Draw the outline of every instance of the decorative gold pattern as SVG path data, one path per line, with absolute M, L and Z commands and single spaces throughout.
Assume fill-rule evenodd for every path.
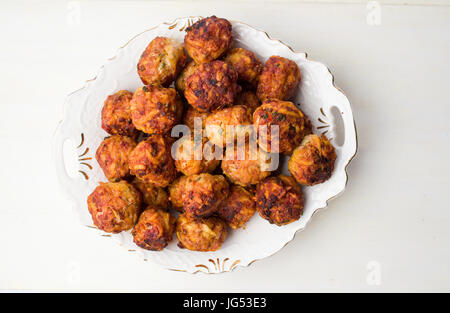
M 92 170 L 93 168 L 90 164 L 85 161 L 93 160 L 92 159 L 92 157 L 88 157 L 87 155 L 90 150 L 89 147 L 86 147 L 84 151 L 79 155 L 78 156 L 78 160 L 81 166 L 82 165 L 83 165 L 89 168 L 89 170 Z M 85 139 L 84 133 L 81 133 L 81 139 L 80 143 L 77 147 L 77 149 L 79 149 L 83 147 Z M 78 172 L 82 174 L 85 179 L 88 180 L 89 178 L 88 174 L 83 170 L 79 170 Z

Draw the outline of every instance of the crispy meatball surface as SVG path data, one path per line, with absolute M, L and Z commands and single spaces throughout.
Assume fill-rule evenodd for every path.
M 255 127 L 258 131 L 258 142 L 261 148 L 269 152 L 281 153 L 289 155 L 301 142 L 304 136 L 311 133 L 311 125 L 309 120 L 303 112 L 295 106 L 292 102 L 276 100 L 266 100 L 261 106 L 257 108 L 253 114 L 253 120 Z M 276 147 L 276 137 L 272 138 L 271 126 L 275 125 L 279 125 L 278 150 Z
M 177 174 L 174 162 L 171 155 L 171 148 L 168 140 L 164 137 L 160 135 L 153 135 L 145 140 L 140 142 L 130 154 L 129 161 L 130 172 L 137 177 L 146 183 L 151 183 L 158 187 L 165 187 L 171 183 L 176 178 Z
M 116 93 L 108 96 L 104 103 L 101 114 L 102 128 L 108 133 L 112 135 L 121 135 L 126 136 L 133 137 L 138 133 L 132 122 L 130 104 L 133 94 L 129 91 L 125 90 L 121 90 Z
M 169 186 L 168 190 L 169 192 L 169 199 L 171 203 L 173 208 L 180 212 L 184 211 L 183 210 L 183 201 L 182 196 L 185 191 L 186 181 L 187 183 L 188 177 L 189 176 L 182 176 L 178 178 Z
M 256 87 L 258 83 L 259 77 L 262 71 L 263 67 L 262 62 L 258 59 L 254 53 L 248 50 L 241 48 L 233 48 L 227 55 L 224 61 L 228 63 L 238 72 L 238 78 L 239 82 L 252 87 Z
M 153 184 L 149 183 L 145 183 L 145 182 L 135 177 L 132 182 L 133 186 L 141 193 L 143 203 L 148 206 L 149 205 L 160 208 L 166 210 L 168 209 L 170 205 L 167 193 L 163 188 L 158 187 Z
M 300 146 L 295 149 L 288 163 L 288 169 L 295 179 L 301 184 L 309 186 L 322 183 L 330 178 L 333 170 L 336 158 L 335 150 L 325 135 L 319 136 L 313 134 L 305 137 Z
M 186 217 L 185 214 L 180 214 L 177 220 L 176 229 L 176 235 L 179 242 L 178 245 L 181 248 L 186 248 L 193 251 L 215 251 L 219 249 L 225 240 L 228 232 L 227 225 L 224 221 L 217 217 L 201 218 L 196 220 L 192 220 Z
M 144 249 L 158 251 L 163 250 L 168 244 L 172 240 L 175 229 L 176 219 L 168 212 L 164 211 L 157 207 L 150 206 L 140 215 L 139 219 L 132 232 L 134 243 L 138 246 Z
M 185 46 L 188 53 L 192 58 L 198 64 L 212 61 L 220 57 L 230 46 L 232 42 L 232 26 L 230 22 L 225 19 L 219 18 L 215 16 L 211 16 L 198 21 L 186 29 L 186 34 L 184 40 Z
M 245 226 L 245 225 L 250 219 L 254 214 L 256 210 L 255 203 L 253 199 L 253 195 L 248 191 L 242 187 L 234 185 L 231 189 L 229 197 L 223 202 L 219 209 L 217 213 L 223 220 L 227 222 L 229 226 L 233 229 L 237 229 Z
M 132 150 L 136 147 L 136 143 L 131 138 L 118 135 L 114 135 L 107 138 L 101 143 L 96 152 L 95 156 L 98 163 L 109 181 L 117 181 L 129 175 L 129 156 Z
M 206 112 L 200 112 L 193 108 L 194 107 L 189 107 L 186 112 L 184 116 L 183 123 L 188 126 L 191 130 L 193 130 L 195 125 L 194 122 L 195 122 L 195 118 L 200 118 L 202 122 L 201 124 L 202 130 L 205 126 L 205 123 L 206 117 L 210 114 Z
M 255 92 L 247 90 L 241 92 L 236 96 L 235 105 L 242 105 L 248 108 L 249 112 L 252 114 L 261 104 L 261 103 Z
M 217 110 L 233 105 L 236 95 L 240 92 L 241 88 L 237 84 L 237 73 L 230 65 L 222 61 L 213 61 L 213 62 L 201 64 L 193 74 L 187 78 L 185 86 L 185 96 L 190 105 L 192 105 L 197 111 L 204 112 L 209 112 Z
M 255 196 L 256 202 L 256 207 L 261 217 L 278 226 L 286 225 L 299 219 L 302 213 L 304 200 L 300 187 L 292 176 L 279 175 L 280 176 L 267 178 L 258 185 Z
M 300 71 L 298 66 L 294 61 L 278 56 L 271 56 L 266 62 L 262 72 L 259 78 L 259 82 L 257 88 L 257 95 L 262 100 L 270 99 L 289 100 L 294 94 L 301 79 Z
M 131 103 L 131 114 L 133 123 L 137 129 L 149 134 L 164 134 L 169 132 L 181 119 L 183 111 L 183 103 L 181 99 L 174 88 L 165 88 L 155 85 L 149 85 L 138 88 L 134 94 Z
M 145 85 L 150 84 L 158 84 L 164 86 L 169 86 L 175 79 L 187 63 L 187 57 L 183 45 L 176 40 L 165 37 L 155 37 L 150 43 L 143 52 L 137 65 L 138 74 Z
M 176 88 L 179 92 L 184 94 L 186 81 L 196 70 L 199 66 L 193 61 L 191 61 L 183 70 L 176 80 L 175 85 Z
M 206 173 L 189 176 L 185 184 L 183 193 L 182 194 L 183 208 L 187 218 L 192 219 L 209 216 L 216 212 L 216 211 L 222 202 L 229 194 L 229 186 L 225 178 L 221 175 L 213 175 Z
M 205 134 L 212 143 L 220 147 L 225 147 L 229 143 L 236 142 L 238 138 L 247 139 L 252 134 L 253 128 L 249 126 L 252 125 L 252 117 L 249 110 L 244 106 L 235 106 L 228 108 L 212 113 L 205 118 Z M 228 133 L 227 126 L 232 126 L 231 133 Z
M 87 203 L 94 225 L 101 230 L 110 233 L 117 233 L 131 229 L 137 221 L 141 203 L 141 197 L 138 191 L 130 184 L 124 181 L 113 183 L 100 183 L 88 197 Z

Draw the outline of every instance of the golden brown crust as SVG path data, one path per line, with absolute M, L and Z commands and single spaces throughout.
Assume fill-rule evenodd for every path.
M 262 72 L 259 78 L 259 81 L 257 89 L 257 94 L 261 101 L 268 99 L 289 100 L 294 94 L 301 79 L 300 71 L 298 66 L 294 61 L 278 56 L 271 56 L 266 62 Z
M 131 103 L 131 114 L 133 123 L 136 128 L 148 134 L 164 134 L 169 132 L 181 119 L 183 111 L 183 103 L 181 99 L 174 88 L 165 88 L 155 85 L 149 85 L 138 88 L 134 94 Z
M 258 131 L 258 142 L 261 148 L 269 152 L 277 153 L 277 152 L 289 155 L 301 142 L 304 136 L 311 133 L 311 125 L 307 116 L 291 102 L 276 100 L 266 100 L 253 114 L 253 120 L 255 127 Z M 271 125 L 279 125 L 279 150 L 276 149 L 275 139 L 271 135 Z M 266 132 L 264 127 L 268 130 Z
M 232 26 L 230 22 L 225 19 L 219 18 L 215 16 L 211 16 L 198 21 L 186 29 L 186 34 L 184 40 L 185 46 L 188 53 L 192 58 L 198 64 L 212 61 L 220 57 L 230 46 L 232 42 Z
M 334 165 L 336 158 L 335 150 L 325 135 L 319 136 L 313 134 L 305 137 L 300 146 L 295 149 L 288 163 L 288 169 L 298 183 L 310 186 L 322 183 L 330 178 L 334 169 Z
M 237 73 L 226 63 L 222 61 L 213 61 L 213 62 L 201 64 L 193 74 L 187 78 L 185 86 L 185 95 L 186 99 L 197 111 L 204 112 L 210 112 L 224 108 L 233 105 L 236 95 L 241 89 L 237 84 Z
M 238 73 L 238 78 L 239 82 L 252 87 L 256 87 L 258 83 L 260 74 L 261 74 L 263 67 L 262 62 L 258 59 L 254 53 L 248 50 L 241 48 L 235 48 L 228 52 L 225 58 L 225 62 L 229 63 Z
M 130 173 L 147 183 L 151 183 L 159 187 L 165 187 L 171 183 L 177 176 L 177 174 L 171 154 L 171 148 L 168 140 L 160 135 L 152 135 L 145 140 L 140 142 L 130 154 L 129 161 Z
M 129 175 L 129 155 L 136 146 L 136 143 L 131 138 L 118 135 L 114 135 L 105 139 L 99 146 L 96 152 L 95 157 L 102 170 L 109 181 L 117 181 Z
M 279 176 L 266 178 L 262 183 L 258 185 L 255 197 L 256 201 L 256 207 L 261 217 L 278 226 L 286 225 L 299 219 L 302 215 L 304 199 L 300 187 L 296 182 L 294 178 L 290 176 L 280 175 Z
M 179 242 L 178 245 L 181 248 L 186 248 L 193 251 L 215 251 L 219 249 L 225 240 L 228 232 L 226 223 L 218 217 L 211 217 L 192 220 L 186 217 L 185 214 L 180 214 L 177 220 L 176 231 L 177 238 Z
M 138 74 L 145 85 L 150 84 L 158 84 L 164 86 L 169 86 L 178 75 L 186 64 L 187 56 L 182 44 L 173 39 L 165 37 L 156 37 L 151 41 L 142 54 L 137 65 Z
M 117 233 L 131 229 L 136 223 L 140 211 L 141 201 L 141 197 L 138 191 L 130 184 L 124 181 L 113 183 L 100 183 L 90 195 L 87 200 L 88 208 L 95 226 L 101 230 L 111 233 Z
M 143 203 L 148 206 L 151 205 L 159 208 L 165 210 L 169 209 L 170 205 L 167 193 L 163 188 L 155 186 L 155 185 L 150 183 L 146 183 L 135 176 L 132 182 L 133 186 L 141 193 Z
M 255 203 L 253 199 L 253 195 L 248 191 L 242 187 L 234 185 L 231 189 L 230 194 L 226 200 L 222 204 L 219 208 L 217 212 L 219 217 L 226 221 L 231 228 L 234 229 L 245 227 L 245 225 L 250 219 L 254 214 L 256 210 Z
M 195 125 L 194 126 L 195 119 L 196 117 L 201 119 L 202 121 L 202 125 L 201 123 L 202 130 L 205 126 L 205 123 L 206 117 L 210 114 L 206 112 L 200 112 L 193 108 L 194 107 L 189 106 L 184 117 L 183 123 L 188 126 L 191 130 L 193 130 Z
M 134 243 L 140 247 L 148 250 L 159 251 L 163 250 L 172 239 L 175 229 L 176 219 L 168 212 L 164 211 L 157 207 L 150 206 L 140 215 L 139 219 L 132 232 Z
M 194 219 L 196 218 L 207 217 L 216 212 L 221 203 L 229 194 L 229 186 L 225 178 L 221 175 L 213 175 L 206 173 L 189 176 L 184 187 L 184 192 L 182 193 L 183 209 L 187 218 Z
M 242 105 L 248 108 L 250 114 L 254 114 L 253 113 L 261 104 L 261 103 L 255 92 L 248 90 L 244 90 L 237 95 L 235 101 L 235 105 Z
M 102 124 L 102 128 L 108 133 L 112 135 L 121 135 L 125 136 L 134 137 L 137 133 L 137 131 L 132 123 L 131 115 L 130 102 L 132 98 L 133 94 L 129 91 L 125 90 L 121 90 L 116 93 L 108 96 L 104 103 L 102 110 L 101 116 Z
M 169 192 L 169 199 L 171 203 L 173 208 L 180 212 L 184 211 L 183 210 L 183 201 L 182 196 L 185 191 L 186 181 L 187 183 L 188 177 L 189 176 L 182 176 L 178 178 L 169 186 L 168 190 Z
M 183 70 L 177 78 L 175 84 L 175 88 L 182 94 L 184 94 L 186 81 L 196 70 L 199 66 L 193 61 L 191 61 Z

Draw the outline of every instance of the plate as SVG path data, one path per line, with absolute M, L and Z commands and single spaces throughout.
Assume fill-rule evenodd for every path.
M 280 41 L 272 39 L 264 31 L 258 30 L 242 22 L 232 21 L 235 46 L 246 48 L 254 52 L 263 61 L 274 54 L 296 61 L 302 73 L 302 80 L 294 101 L 310 117 L 314 132 L 318 134 L 325 133 L 330 138 L 336 150 L 337 157 L 332 177 L 324 183 L 315 186 L 302 188 L 306 198 L 303 215 L 298 221 L 281 227 L 270 224 L 256 214 L 248 223 L 246 228 L 232 231 L 220 250 L 213 252 L 197 252 L 178 248 L 175 238 L 163 251 L 157 252 L 144 250 L 134 245 L 130 232 L 123 232 L 119 234 L 107 234 L 95 228 L 87 208 L 86 198 L 101 181 L 107 181 L 94 156 L 96 149 L 107 134 L 101 127 L 101 111 L 105 97 L 122 89 L 133 91 L 142 84 L 136 70 L 136 66 L 142 52 L 151 40 L 157 36 L 165 36 L 183 41 L 186 28 L 202 17 L 177 18 L 173 23 L 164 23 L 137 35 L 119 49 L 115 57 L 109 59 L 99 71 L 96 77 L 86 82 L 85 86 L 69 95 L 64 105 L 64 117 L 58 127 L 54 137 L 54 154 L 58 178 L 66 194 L 74 203 L 74 207 L 82 223 L 99 235 L 112 238 L 131 253 L 140 254 L 146 261 L 150 261 L 169 269 L 193 273 L 197 272 L 216 273 L 230 271 L 240 266 L 247 266 L 256 261 L 274 254 L 292 240 L 297 232 L 304 229 L 315 213 L 320 209 L 327 207 L 327 202 L 344 192 L 347 181 L 346 168 L 356 153 L 357 149 L 356 130 L 350 104 L 344 93 L 334 86 L 332 74 L 324 64 L 308 59 L 306 53 L 295 52 L 288 46 Z M 281 172 L 288 174 L 286 161 Z

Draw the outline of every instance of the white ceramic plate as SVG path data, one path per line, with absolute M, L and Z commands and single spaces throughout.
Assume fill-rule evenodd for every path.
M 297 221 L 282 227 L 271 225 L 256 214 L 249 222 L 244 230 L 232 231 L 220 250 L 213 252 L 195 252 L 177 248 L 176 239 L 161 252 L 148 251 L 135 246 L 129 232 L 113 235 L 105 234 L 94 227 L 87 208 L 86 199 L 100 181 L 107 181 L 94 158 L 95 150 L 107 134 L 101 127 L 101 111 L 103 102 L 108 95 L 122 89 L 133 91 L 142 85 L 136 70 L 136 65 L 143 50 L 155 36 L 165 36 L 183 41 L 185 28 L 195 22 L 200 17 L 179 18 L 172 23 L 165 23 L 137 35 L 118 51 L 116 56 L 109 60 L 100 70 L 96 78 L 89 80 L 83 88 L 69 95 L 64 106 L 64 118 L 60 123 L 54 138 L 54 148 L 58 177 L 66 193 L 74 202 L 75 208 L 83 223 L 100 235 L 114 238 L 131 253 L 139 253 L 147 260 L 159 264 L 165 268 L 193 273 L 200 271 L 210 273 L 217 273 L 232 270 L 238 266 L 247 266 L 255 261 L 274 254 L 292 240 L 296 232 L 304 229 L 316 211 L 327 206 L 327 201 L 335 197 L 343 192 L 347 181 L 346 167 L 354 156 L 357 149 L 356 131 L 350 104 L 345 95 L 334 86 L 332 75 L 326 66 L 321 63 L 307 59 L 306 53 L 297 53 L 280 41 L 271 39 L 266 33 L 240 22 L 232 22 L 235 45 L 246 48 L 256 53 L 263 62 L 272 55 L 278 55 L 295 61 L 301 69 L 302 79 L 295 101 L 311 119 L 316 134 L 326 132 L 336 149 L 337 159 L 332 177 L 325 183 L 303 189 L 306 199 L 303 216 Z M 67 165 L 75 162 L 77 169 L 74 174 L 68 173 Z M 287 173 L 286 161 L 282 172 Z

